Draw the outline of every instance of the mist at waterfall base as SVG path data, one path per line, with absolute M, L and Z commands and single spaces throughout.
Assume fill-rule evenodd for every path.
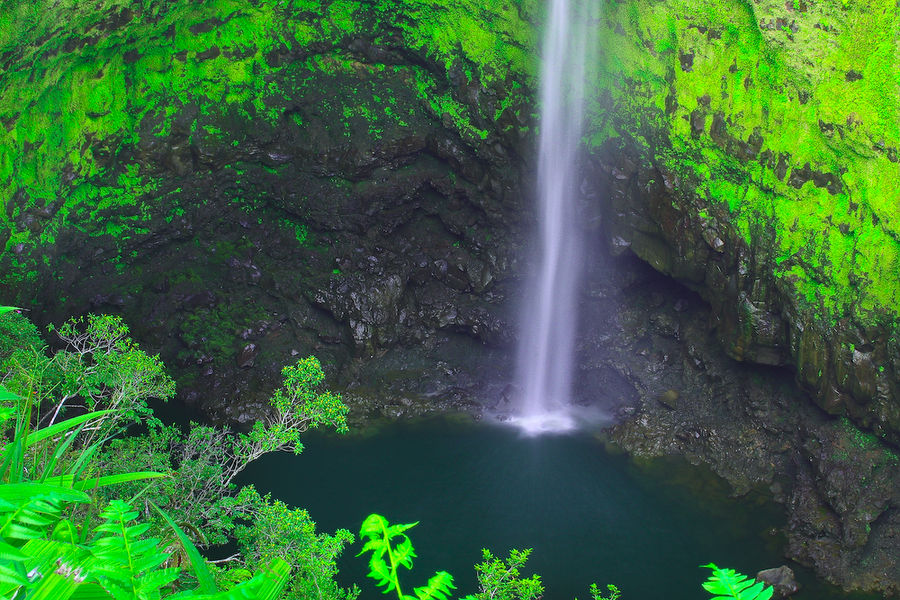
M 505 558 L 511 548 L 534 548 L 523 574 L 540 573 L 548 600 L 589 599 L 589 583 L 618 585 L 625 600 L 696 600 L 710 597 L 699 586 L 709 573 L 698 566 L 712 561 L 748 574 L 783 564 L 781 541 L 768 533 L 784 519 L 780 507 L 756 501 L 728 499 L 728 484 L 681 460 L 661 462 L 651 471 L 637 470 L 626 457 L 605 452 L 601 443 L 588 434 L 577 432 L 562 436 L 524 436 L 509 427 L 453 423 L 445 420 L 391 425 L 370 436 L 327 437 L 311 431 L 304 435 L 305 450 L 302 455 L 272 454 L 252 465 L 245 479 L 291 505 L 307 508 L 323 533 L 344 527 L 357 535 L 364 517 L 376 511 L 395 523 L 420 523 L 408 532 L 417 552 L 413 570 L 400 573 L 405 592 L 422 585 L 439 569 L 452 573 L 458 587 L 456 598 L 477 591 L 473 565 L 482 561 L 482 547 Z M 358 541 L 345 551 L 339 564 L 341 585 L 359 584 L 364 600 L 386 598 L 367 575 L 367 557 L 355 557 L 362 545 Z M 798 572 L 804 589 L 798 599 L 831 600 L 851 597 L 824 587 Z
M 524 293 L 524 309 L 521 321 L 516 377 L 520 398 L 511 422 L 528 433 L 560 432 L 574 429 L 578 423 L 569 410 L 578 290 L 583 255 L 577 219 L 577 181 L 583 116 L 584 84 L 587 76 L 586 61 L 595 45 L 591 40 L 592 23 L 597 19 L 597 0 L 574 2 L 567 0 L 550 0 L 544 37 L 541 76 L 541 110 L 537 180 L 537 256 Z

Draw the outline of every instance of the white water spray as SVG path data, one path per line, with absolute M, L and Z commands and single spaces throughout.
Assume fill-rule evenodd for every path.
M 577 293 L 582 255 L 576 211 L 578 155 L 582 131 L 586 54 L 593 49 L 591 31 L 596 13 L 596 0 L 548 0 L 549 12 L 544 40 L 541 80 L 541 117 L 537 179 L 538 183 L 539 260 L 529 282 L 517 366 L 517 380 L 522 395 L 513 422 L 528 433 L 557 432 L 575 428 L 575 423 L 570 406 L 574 340 L 577 317 Z

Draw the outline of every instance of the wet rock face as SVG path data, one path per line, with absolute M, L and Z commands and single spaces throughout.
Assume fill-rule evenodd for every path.
M 731 223 L 726 208 L 709 206 L 702 200 L 678 187 L 677 177 L 655 164 L 642 164 L 637 155 L 612 149 L 597 155 L 595 172 L 609 202 L 604 208 L 608 244 L 614 252 L 633 252 L 662 272 L 672 276 L 700 293 L 710 304 L 716 316 L 713 327 L 729 355 L 738 360 L 776 366 L 789 365 L 796 369 L 797 384 L 812 393 L 818 405 L 831 414 L 845 415 L 895 444 L 900 443 L 900 407 L 896 401 L 900 390 L 890 371 L 896 350 L 890 328 L 864 327 L 850 318 L 829 324 L 800 309 L 782 281 L 775 277 L 765 247 L 750 247 Z
M 233 148 L 223 157 L 206 148 L 203 161 L 223 166 L 183 177 L 163 169 L 173 218 L 134 246 L 136 254 L 122 270 L 105 257 L 113 253 L 74 234 L 63 233 L 58 252 L 72 257 L 90 247 L 91 259 L 60 270 L 64 286 L 74 291 L 65 305 L 56 307 L 59 316 L 89 310 L 122 313 L 143 342 L 158 351 L 179 377 L 181 398 L 215 418 L 241 422 L 256 418 L 280 378 L 279 369 L 297 357 L 315 353 L 331 369 L 330 382 L 341 388 L 359 380 L 354 361 L 372 359 L 391 349 L 407 358 L 405 380 L 435 380 L 418 390 L 394 384 L 381 390 L 367 381 L 368 395 L 396 398 L 404 390 L 419 402 L 426 394 L 453 395 L 453 389 L 483 385 L 466 374 L 448 378 L 436 347 L 429 365 L 414 356 L 423 343 L 453 346 L 457 334 L 471 339 L 476 355 L 510 342 L 503 300 L 512 262 L 506 228 L 483 208 L 486 194 L 421 144 L 410 146 L 396 143 L 389 154 L 383 145 L 363 175 L 356 172 L 361 156 L 376 153 L 363 147 L 336 157 L 325 148 L 318 158 L 287 159 L 275 169 Z M 278 139 L 248 140 L 248 146 L 292 148 L 290 142 Z M 450 399 L 435 403 L 431 410 L 456 406 Z M 448 135 L 435 126 L 433 138 Z M 486 368 L 471 362 L 468 369 Z
M 94 237 L 77 228 L 59 231 L 55 244 L 40 249 L 54 269 L 41 271 L 42 285 L 19 291 L 48 308 L 39 318 L 48 321 L 87 311 L 121 313 L 144 344 L 160 354 L 178 376 L 181 399 L 216 419 L 243 422 L 257 418 L 280 379 L 280 368 L 297 357 L 316 353 L 330 371 L 329 379 L 335 387 L 366 389 L 355 394 L 361 406 L 400 402 L 402 410 L 387 410 L 392 416 L 469 406 L 481 388 L 505 377 L 505 359 L 491 354 L 511 341 L 506 291 L 514 282 L 515 258 L 525 222 L 529 175 L 521 157 L 526 150 L 516 128 L 493 132 L 486 141 L 461 134 L 447 114 L 425 111 L 411 79 L 420 65 L 399 62 L 392 73 L 363 62 L 375 49 L 373 45 L 347 50 L 359 62 L 333 70 L 308 68 L 283 76 L 300 79 L 296 95 L 282 99 L 280 123 L 250 122 L 238 110 L 182 106 L 167 136 L 148 135 L 107 162 L 110 178 L 96 178 L 94 186 L 115 185 L 117 163 L 137 164 L 155 183 L 141 201 L 150 207 L 146 233 Z M 491 90 L 464 82 L 473 111 L 485 109 L 482 96 Z M 389 382 L 358 361 L 377 363 L 388 351 Z M 161 117 L 151 114 L 140 124 L 148 133 L 159 129 Z M 429 62 L 423 54 L 406 60 Z M 440 354 L 457 357 L 448 363 Z
M 896 3 L 880 0 L 856 14 L 838 2 L 796 3 L 769 0 L 699 4 L 669 0 L 663 3 L 641 3 L 640 18 L 629 18 L 629 7 L 608 6 L 600 35 L 602 91 L 589 110 L 593 125 L 607 134 L 594 137 L 593 156 L 611 201 L 605 213 L 610 243 L 619 250 L 627 247 L 655 267 L 697 290 L 714 307 L 716 333 L 735 359 L 773 365 L 793 365 L 799 382 L 828 413 L 844 415 L 896 445 L 900 443 L 900 378 L 894 368 L 900 358 L 898 315 L 896 188 L 884 185 L 900 176 L 895 149 L 900 143 L 900 112 L 893 87 L 888 102 L 877 91 L 876 73 L 895 73 L 900 65 L 894 42 L 879 34 L 864 34 L 860 13 L 871 32 L 877 21 L 889 32 L 897 29 Z M 850 39 L 858 52 L 880 56 L 868 62 L 869 76 L 850 55 L 834 49 Z

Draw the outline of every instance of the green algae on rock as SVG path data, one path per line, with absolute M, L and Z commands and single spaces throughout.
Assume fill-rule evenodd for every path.
M 793 2 L 758 0 L 634 2 L 608 2 L 601 57 L 603 78 L 593 113 L 594 133 L 589 140 L 598 156 L 627 155 L 630 159 L 606 168 L 621 190 L 632 180 L 640 189 L 627 194 L 628 202 L 642 196 L 636 207 L 614 199 L 608 217 L 638 255 L 704 293 L 719 314 L 721 334 L 733 357 L 769 363 L 795 363 L 799 381 L 817 394 L 826 410 L 845 413 L 896 443 L 900 442 L 900 410 L 897 406 L 898 317 L 900 313 L 900 157 L 900 48 L 900 16 L 893 0 Z M 852 377 L 846 372 L 848 363 L 859 365 Z
M 527 110 L 525 83 L 533 79 L 533 26 L 524 18 L 533 2 L 509 3 L 495 7 L 471 0 L 368 2 L 346 0 L 285 2 L 217 0 L 200 3 L 180 1 L 5 2 L 0 21 L 0 85 L 4 91 L 0 103 L 0 196 L 4 204 L 4 280 L 34 280 L 36 266 L 28 248 L 52 245 L 60 229 L 74 227 L 92 235 L 112 235 L 112 243 L 148 231 L 151 213 L 166 212 L 154 204 L 155 166 L 150 155 L 161 139 L 171 141 L 167 167 L 183 174 L 192 170 L 191 154 L 199 144 L 241 144 L 241 121 L 256 127 L 304 126 L 291 111 L 292 99 L 319 76 L 357 70 L 400 72 L 419 99 L 419 111 L 447 121 L 463 138 L 476 143 L 485 141 L 498 118 L 520 128 L 518 117 L 503 114 Z M 407 115 L 396 113 L 391 96 L 373 102 L 343 103 L 344 119 L 367 118 L 374 136 L 385 123 L 406 127 Z

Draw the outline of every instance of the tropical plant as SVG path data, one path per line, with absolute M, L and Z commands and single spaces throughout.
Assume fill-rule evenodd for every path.
M 528 559 L 531 553 L 531 549 L 520 550 L 512 549 L 507 560 L 495 558 L 488 549 L 482 549 L 483 562 L 475 566 L 479 587 L 479 592 L 469 598 L 480 600 L 535 600 L 542 597 L 544 590 L 540 576 L 535 574 L 527 578 L 520 577 L 520 570 Z
M 447 600 L 455 587 L 452 576 L 445 571 L 438 572 L 430 578 L 426 585 L 413 590 L 415 595 L 403 594 L 398 573 L 400 567 L 412 570 L 413 560 L 416 556 L 411 540 L 405 532 L 419 523 L 391 525 L 382 515 L 371 514 L 364 521 L 360 530 L 360 540 L 366 540 L 358 556 L 371 551 L 368 577 L 375 579 L 377 586 L 384 586 L 383 593 L 396 592 L 399 600 Z
M 16 412 L 16 423 L 13 439 L 0 449 L 0 569 L 0 597 L 51 600 L 110 598 L 117 600 L 154 600 L 163 598 L 163 588 L 170 587 L 167 597 L 215 599 L 262 598 L 275 599 L 287 583 L 291 567 L 279 559 L 250 579 L 223 592 L 214 586 L 205 563 L 182 530 L 163 514 L 187 549 L 199 587 L 180 591 L 171 589 L 182 569 L 164 566 L 170 555 L 159 547 L 159 539 L 145 537 L 149 524 L 136 521 L 139 515 L 128 503 L 118 499 L 112 500 L 101 512 L 92 536 L 86 527 L 78 525 L 67 515 L 74 504 L 90 504 L 93 500 L 84 490 L 117 483 L 161 476 L 152 472 L 102 476 L 91 480 L 78 479 L 78 465 L 63 476 L 44 477 L 89 420 L 97 416 L 89 414 L 87 419 L 75 418 L 30 432 L 30 403 L 0 386 L 0 399 L 17 402 L 24 407 L 17 412 L 7 408 L 0 412 L 0 419 L 7 420 Z M 23 468 L 22 458 L 33 444 L 55 437 L 56 446 L 37 481 Z
M 611 594 L 607 597 L 604 597 L 602 592 L 599 588 L 596 583 L 592 583 L 589 588 L 592 600 L 618 600 L 621 594 L 617 586 L 610 584 L 607 585 L 607 591 Z
M 712 600 L 769 600 L 773 593 L 773 588 L 737 572 L 732 569 L 720 568 L 711 562 L 703 567 L 712 569 L 712 573 L 702 587 L 714 596 Z
M 440 571 L 430 578 L 427 585 L 412 589 L 414 595 L 404 594 L 401 588 L 399 573 L 400 567 L 411 569 L 416 555 L 414 547 L 406 532 L 419 523 L 401 524 L 390 524 L 382 515 L 372 514 L 365 519 L 360 530 L 360 539 L 365 542 L 357 557 L 370 552 L 368 577 L 373 578 L 384 593 L 396 592 L 399 600 L 447 600 L 455 588 L 452 575 L 444 571 Z M 474 595 L 468 595 L 462 600 L 537 600 L 543 596 L 543 587 L 539 575 L 522 578 L 520 572 L 531 553 L 531 549 L 511 550 L 508 559 L 495 558 L 489 550 L 483 549 L 483 562 L 475 566 L 480 590 Z M 598 592 L 594 600 L 616 600 L 618 592 L 608 599 L 603 599 Z
M 6 389 L 29 401 L 15 405 L 16 409 L 28 411 L 29 423 L 37 428 L 53 426 L 69 412 L 87 413 L 92 415 L 72 441 L 66 455 L 57 457 L 62 463 L 122 433 L 134 423 L 158 424 L 147 403 L 150 398 L 167 399 L 174 395 L 174 381 L 166 374 L 159 357 L 148 355 L 139 349 L 128 334 L 128 329 L 118 317 L 89 315 L 84 318 L 71 319 L 57 329 L 51 328 L 65 344 L 64 348 L 48 356 L 44 344 L 29 331 L 26 316 L 13 312 L 12 307 L 4 307 L 0 314 L 3 325 L 0 334 L 7 334 L 0 342 L 0 372 Z M 39 463 L 49 457 L 38 445 L 30 452 L 31 468 L 43 468 Z M 24 338 L 7 337 L 21 334 Z
M 316 357 L 307 357 L 283 369 L 284 385 L 272 395 L 272 413 L 264 420 L 258 421 L 248 433 L 234 433 L 219 427 L 192 424 L 187 434 L 177 426 L 153 427 L 144 435 L 126 437 L 111 441 L 101 454 L 100 463 L 105 471 L 125 470 L 131 464 L 145 464 L 168 474 L 168 478 L 143 494 L 141 503 L 154 502 L 166 509 L 179 524 L 190 529 L 194 542 L 201 546 L 227 543 L 239 519 L 254 519 L 265 502 L 249 491 L 241 495 L 234 479 L 254 461 L 268 453 L 279 451 L 302 452 L 300 434 L 307 429 L 327 425 L 341 432 L 347 431 L 346 418 L 347 409 L 339 395 L 320 389 L 325 375 Z M 137 486 L 124 487 L 125 493 L 137 494 L 141 491 Z
M 340 588 L 335 580 L 337 573 L 337 560 L 346 545 L 353 543 L 354 537 L 348 530 L 340 529 L 332 535 L 316 532 L 316 525 L 306 510 L 292 508 L 283 503 L 268 496 L 261 497 L 252 486 L 246 486 L 238 493 L 239 501 L 246 506 L 243 523 L 236 528 L 234 536 L 246 564 L 253 568 L 267 564 L 276 557 L 285 560 L 292 568 L 293 577 L 287 588 L 287 598 L 309 599 L 352 600 L 358 596 L 360 590 L 354 585 L 348 589 Z
M 308 514 L 261 496 L 251 487 L 239 490 L 233 480 L 247 465 L 269 451 L 301 451 L 300 432 L 326 424 L 346 432 L 346 409 L 339 396 L 320 389 L 325 374 L 313 356 L 284 369 L 285 385 L 274 395 L 272 415 L 245 434 L 195 424 L 187 434 L 175 426 L 164 427 L 153 416 L 146 402 L 151 396 L 168 396 L 174 390 L 157 357 L 147 357 L 130 339 L 127 328 L 118 318 L 90 316 L 69 321 L 55 331 L 66 346 L 49 356 L 32 323 L 9 307 L 0 310 L 0 379 L 20 393 L 15 394 L 0 386 L 0 428 L 10 439 L 0 451 L 0 523 L 0 579 L 11 593 L 33 595 L 38 585 L 59 593 L 57 577 L 33 578 L 55 568 L 48 560 L 60 560 L 80 589 L 71 592 L 79 599 L 91 582 L 122 598 L 153 598 L 179 588 L 185 595 L 185 581 L 197 579 L 196 595 L 219 598 L 219 587 L 255 598 L 292 570 L 295 574 L 286 597 L 354 598 L 356 589 L 342 590 L 333 582 L 336 558 L 353 537 L 348 531 L 318 535 Z M 238 524 L 243 523 L 239 544 L 243 554 L 224 569 L 207 566 L 194 543 L 228 542 Z M 112 438 L 139 420 L 148 427 L 145 435 Z M 282 543 L 290 564 L 279 556 L 277 544 Z M 179 564 L 193 565 L 191 576 L 181 571 Z M 140 569 L 130 574 L 119 560 Z M 149 470 L 136 473 L 127 472 L 138 464 Z M 317 594 L 306 594 L 306 583 L 316 588 Z

